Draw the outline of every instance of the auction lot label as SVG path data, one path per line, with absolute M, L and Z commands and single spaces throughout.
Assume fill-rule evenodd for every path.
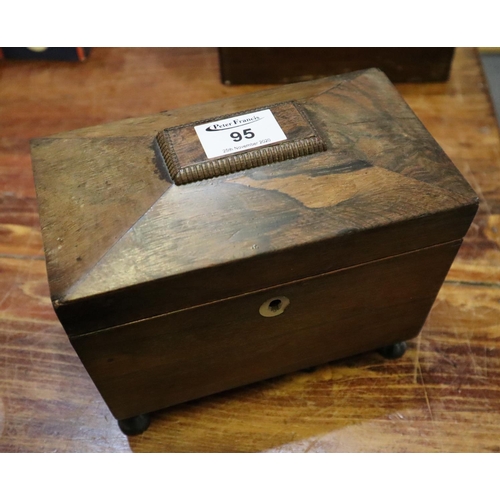
M 227 118 L 220 120 L 195 126 L 195 130 L 204 150 L 206 155 L 209 159 L 236 153 L 246 150 L 279 142 L 286 140 L 287 138 L 270 109 L 265 109 L 246 114 Z

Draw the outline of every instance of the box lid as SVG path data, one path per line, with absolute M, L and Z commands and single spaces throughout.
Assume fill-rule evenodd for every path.
M 351 266 L 462 238 L 476 213 L 478 201 L 474 192 L 382 72 L 374 69 L 292 85 L 61 134 L 32 141 L 32 158 L 52 301 L 66 332 L 72 336 L 208 303 Z

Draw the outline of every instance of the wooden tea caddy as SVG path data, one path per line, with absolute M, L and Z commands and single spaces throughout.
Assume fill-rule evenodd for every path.
M 32 142 L 32 155 L 51 296 L 55 311 L 88 373 L 126 435 L 142 432 L 148 425 L 150 412 L 220 391 L 378 348 L 387 358 L 404 354 L 404 341 L 418 335 L 478 207 L 477 196 L 381 71 L 373 69 L 297 84 L 38 139 Z

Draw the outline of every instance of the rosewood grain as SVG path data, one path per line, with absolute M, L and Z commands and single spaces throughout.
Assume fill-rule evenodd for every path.
M 127 439 L 120 431 L 77 357 L 52 310 L 42 252 L 29 151 L 29 138 L 152 113 L 261 89 L 256 86 L 222 86 L 219 81 L 216 49 L 96 48 L 84 65 L 40 62 L 2 63 L 0 94 L 0 205 L 2 234 L 15 234 L 2 240 L 2 250 L 12 258 L 0 257 L 0 388 L 0 451 L 5 452 L 300 452 L 499 452 L 500 420 L 498 335 L 500 260 L 498 241 L 500 196 L 499 136 L 475 49 L 457 49 L 449 83 L 397 85 L 398 90 L 480 196 L 480 208 L 422 330 L 401 360 L 388 362 L 373 352 L 320 366 L 312 372 L 298 372 L 173 407 L 156 414 L 148 433 Z
M 80 334 L 230 296 L 239 290 L 249 291 L 464 237 L 477 208 L 477 196 L 383 74 L 377 69 L 240 96 L 151 116 L 56 135 L 33 142 L 33 156 L 52 297 L 59 316 L 69 334 Z M 296 101 L 328 149 L 315 153 L 204 181 L 178 186 L 170 183 L 157 173 L 153 143 L 158 131 L 289 101 Z M 83 240 L 80 234 L 92 234 Z
M 214 393 L 416 337 L 478 208 L 478 197 L 381 71 L 374 69 L 177 110 L 167 113 L 34 140 L 32 154 L 51 294 L 54 308 L 84 365 L 116 419 L 123 420 Z M 282 129 L 281 143 L 209 159 L 195 132 L 194 126 L 253 112 L 268 109 Z M 276 308 L 288 306 L 282 315 L 262 314 L 263 303 Z M 127 423 L 128 432 L 142 432 Z

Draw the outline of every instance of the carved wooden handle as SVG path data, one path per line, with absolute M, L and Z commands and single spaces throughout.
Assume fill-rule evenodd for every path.
M 156 135 L 157 154 L 175 184 L 184 184 L 189 183 L 233 173 L 243 170 L 292 159 L 326 150 L 326 145 L 316 131 L 312 124 L 298 104 L 293 102 L 287 102 L 270 106 L 264 109 L 270 109 L 286 137 L 282 142 L 247 150 L 243 152 L 228 154 L 212 159 L 208 158 L 195 130 L 195 126 L 213 121 L 232 117 L 238 115 L 227 115 L 163 130 Z M 263 108 L 256 110 L 249 110 L 240 114 L 245 114 L 259 111 Z

